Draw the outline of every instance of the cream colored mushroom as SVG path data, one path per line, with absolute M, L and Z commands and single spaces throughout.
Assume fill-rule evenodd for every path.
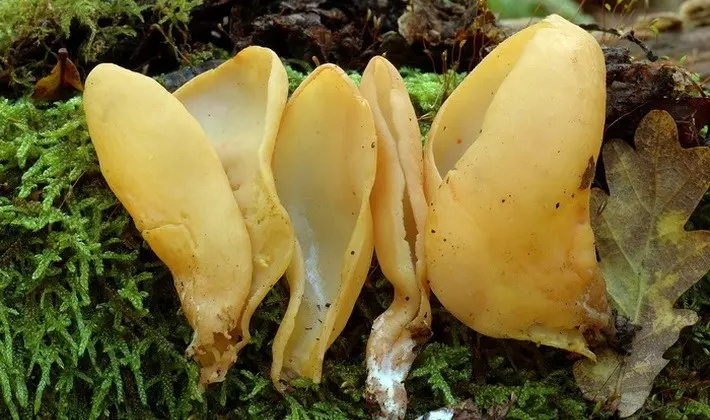
M 369 270 L 373 254 L 373 226 L 369 200 L 376 169 L 377 138 L 369 107 L 354 84 L 340 68 L 331 64 L 324 64 L 315 69 L 294 92 L 286 107 L 275 147 L 273 167 L 278 194 L 291 219 L 296 237 L 294 254 L 286 275 L 290 290 L 290 302 L 273 344 L 272 378 L 276 386 L 283 390 L 282 381 L 294 376 L 309 378 L 316 383 L 320 382 L 325 352 L 341 332 L 351 313 Z
M 394 299 L 389 308 L 375 320 L 368 342 L 366 359 L 367 367 L 367 392 L 370 399 L 380 407 L 378 417 L 402 419 L 406 413 L 407 399 L 404 381 L 416 356 L 414 348 L 430 337 L 430 308 L 425 276 L 423 231 L 427 210 L 424 188 L 422 140 L 415 112 L 404 83 L 396 68 L 383 57 L 376 57 L 371 60 L 363 73 L 360 90 L 370 105 L 378 134 L 377 172 L 371 198 L 374 225 L 375 252 L 383 274 L 394 286 Z
M 201 379 L 203 383 L 221 381 L 236 358 L 236 344 L 240 331 L 239 322 L 251 282 L 252 270 L 250 241 L 244 220 L 218 156 L 204 131 L 177 99 L 152 79 L 112 64 L 99 64 L 87 77 L 84 95 L 84 105 L 89 133 L 97 154 L 101 171 L 109 186 L 126 209 L 150 247 L 170 270 L 185 314 L 195 333 L 187 351 L 201 364 Z
M 215 69 L 199 75 L 173 93 L 199 123 L 212 142 L 227 174 L 235 197 L 244 216 L 251 241 L 253 264 L 253 276 L 248 297 L 241 319 L 240 331 L 243 337 L 236 347 L 238 351 L 250 341 L 249 323 L 253 313 L 266 295 L 283 275 L 292 257 L 294 234 L 289 218 L 277 195 L 271 165 L 275 142 L 284 108 L 288 97 L 288 80 L 285 68 L 278 57 L 272 50 L 252 45 L 242 50 L 234 57 Z
M 610 314 L 603 280 L 597 265 L 589 212 L 590 185 L 601 145 L 604 126 L 606 94 L 604 57 L 598 43 L 584 30 L 554 14 L 504 41 L 485 58 L 447 100 L 433 122 L 425 152 L 426 190 L 431 207 L 426 222 L 425 247 L 428 275 L 433 293 L 452 314 L 473 329 L 488 336 L 527 340 L 572 351 L 594 358 L 584 337 L 587 331 L 607 328 Z

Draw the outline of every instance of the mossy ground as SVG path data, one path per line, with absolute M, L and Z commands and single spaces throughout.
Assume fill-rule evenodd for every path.
M 23 99 L 0 99 L 0 418 L 215 418 L 216 414 L 231 418 L 368 418 L 363 401 L 365 343 L 372 321 L 389 303 L 392 288 L 374 271 L 345 330 L 326 355 L 323 384 L 295 383 L 293 393 L 279 395 L 268 380 L 271 342 L 287 303 L 284 285 L 278 285 L 260 306 L 252 322 L 253 339 L 223 383 L 199 389 L 197 366 L 183 355 L 192 333 L 182 314 L 169 273 L 142 240 L 127 214 L 104 183 L 86 129 L 80 97 L 47 105 Z M 572 358 L 566 353 L 525 343 L 485 338 L 464 327 L 434 302 L 434 337 L 425 345 L 406 383 L 410 398 L 410 417 L 469 398 L 485 409 L 505 404 L 515 395 L 509 418 L 609 418 L 602 407 L 583 400 L 571 375 Z M 698 311 L 703 320 L 686 331 L 666 356 L 672 360 L 659 378 L 641 416 L 678 419 L 710 417 L 710 283 L 707 277 L 685 294 L 678 305 Z M 17 23 L 46 22 L 48 17 L 37 15 L 45 0 L 13 0 L 0 3 L 0 57 L 11 57 L 20 36 L 45 40 L 56 36 L 57 30 L 77 25 L 74 5 L 99 10 L 96 1 L 52 1 L 58 26 L 26 36 Z M 452 73 L 445 77 L 404 69 L 403 73 L 425 132 L 444 95 L 462 78 Z M 696 228 L 710 229 L 710 200 L 699 207 L 692 224 Z M 93 43 L 124 30 L 131 32 L 130 20 L 122 20 L 104 34 L 94 33 Z M 127 7 L 129 11 L 140 2 L 118 0 L 105 2 L 105 7 Z M 33 6 L 14 16 L 9 4 Z M 289 68 L 293 88 L 304 75 Z M 168 11 L 183 10 L 169 7 L 178 2 L 161 1 Z M 95 13 L 109 14 L 110 8 Z M 87 46 L 86 53 L 98 50 Z

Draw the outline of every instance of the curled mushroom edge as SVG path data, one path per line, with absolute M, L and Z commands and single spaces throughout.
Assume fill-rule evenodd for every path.
M 173 93 L 201 125 L 210 139 L 220 159 L 245 220 L 251 243 L 253 274 L 247 301 L 241 317 L 241 339 L 237 345 L 237 350 L 241 349 L 250 341 L 249 322 L 256 309 L 267 294 L 284 274 L 292 256 L 294 235 L 289 216 L 279 200 L 271 167 L 276 138 L 288 95 L 288 80 L 286 70 L 277 55 L 271 49 L 255 46 L 251 46 L 242 50 L 234 57 L 214 69 L 198 75 Z

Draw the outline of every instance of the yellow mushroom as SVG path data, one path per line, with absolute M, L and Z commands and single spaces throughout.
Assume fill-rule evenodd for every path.
M 425 277 L 423 232 L 427 209 L 425 196 L 421 136 L 415 112 L 404 83 L 396 68 L 383 57 L 374 57 L 363 72 L 360 89 L 371 108 L 378 135 L 377 171 L 371 198 L 374 226 L 375 253 L 383 274 L 394 286 L 394 299 L 389 308 L 375 320 L 368 342 L 366 359 L 367 367 L 367 396 L 379 406 L 379 416 L 386 418 L 404 418 L 407 405 L 407 398 L 404 381 L 416 356 L 414 348 L 430 337 L 430 308 Z
M 431 289 L 447 310 L 468 326 L 487 336 L 527 340 L 572 351 L 594 358 L 583 333 L 608 327 L 609 317 L 604 282 L 598 269 L 589 214 L 590 187 L 603 135 L 606 96 L 604 58 L 599 45 L 588 32 L 554 14 L 504 41 L 481 62 L 444 104 L 433 122 L 425 152 L 426 191 L 430 207 L 425 230 L 425 253 Z
M 340 68 L 331 64 L 324 64 L 315 69 L 294 92 L 285 109 L 274 152 L 273 168 L 278 194 L 291 219 L 296 238 L 293 257 L 286 274 L 290 290 L 290 302 L 273 343 L 272 379 L 279 389 L 284 390 L 282 381 L 294 376 L 309 378 L 316 383 L 320 382 L 325 352 L 341 332 L 351 313 L 369 270 L 373 253 L 373 230 L 369 199 L 375 175 L 377 140 L 370 109 L 355 85 Z
M 250 340 L 249 323 L 254 312 L 265 296 L 282 276 L 291 260 L 294 236 L 288 215 L 278 199 L 271 166 L 272 156 L 281 118 L 288 96 L 288 80 L 285 68 L 278 57 L 272 50 L 252 45 L 242 50 L 234 57 L 215 69 L 201 74 L 173 93 L 199 123 L 214 145 L 229 179 L 234 195 L 243 214 L 251 241 L 253 272 L 250 290 L 241 320 L 240 332 L 244 336 L 237 346 L 237 352 Z
M 109 186 L 126 209 L 150 247 L 170 270 L 185 314 L 195 333 L 187 351 L 201 364 L 201 379 L 203 383 L 222 380 L 236 357 L 236 344 L 240 330 L 239 322 L 252 277 L 251 248 L 246 225 L 218 156 L 204 131 L 178 100 L 151 78 L 110 64 L 101 64 L 92 70 L 85 83 L 84 105 L 88 129 L 98 157 L 101 171 Z

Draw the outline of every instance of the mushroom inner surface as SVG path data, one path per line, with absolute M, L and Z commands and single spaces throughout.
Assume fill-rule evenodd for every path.
M 475 71 L 471 72 L 447 99 L 438 112 L 429 135 L 435 165 L 438 170 L 438 174 L 441 179 L 451 170 L 466 151 L 476 140 L 481 133 L 482 125 L 488 109 L 501 84 L 507 77 L 523 53 L 529 41 L 535 35 L 536 29 L 517 33 L 495 49 L 479 63 Z M 537 29 L 550 26 L 544 22 L 538 24 Z M 452 108 L 452 112 L 447 112 L 447 108 Z M 475 96 L 469 93 L 476 91 Z M 441 118 L 444 114 L 447 118 Z
M 323 355 L 327 348 L 338 335 L 349 315 L 364 278 L 359 262 L 367 247 L 361 242 L 359 230 L 366 229 L 369 223 L 364 224 L 371 186 L 374 179 L 375 160 L 374 125 L 367 119 L 369 110 L 352 83 L 342 71 L 331 66 L 323 66 L 310 75 L 296 91 L 287 106 L 275 148 L 273 168 L 279 196 L 290 217 L 303 260 L 302 269 L 296 261 L 289 270 L 289 284 L 303 283 L 303 295 L 284 352 L 283 366 L 300 375 L 319 380 Z
M 267 115 L 269 77 L 265 77 L 257 68 L 237 71 L 229 67 L 240 66 L 258 66 L 259 62 L 251 64 L 246 60 L 233 60 L 212 71 L 216 77 L 206 78 L 206 72 L 201 79 L 196 79 L 183 89 L 178 90 L 175 94 L 194 118 L 199 122 L 203 130 L 212 141 L 225 169 L 233 190 L 236 191 L 249 181 L 246 176 L 253 177 L 257 174 L 260 161 L 259 152 L 264 134 L 265 119 Z M 212 86 L 199 86 L 208 84 Z

